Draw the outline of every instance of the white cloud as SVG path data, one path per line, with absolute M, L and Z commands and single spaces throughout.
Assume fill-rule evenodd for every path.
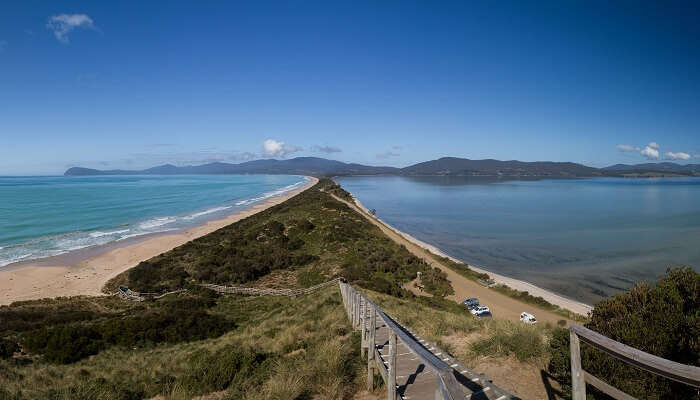
M 691 155 L 687 153 L 681 152 L 675 152 L 677 153 L 672 152 L 668 152 L 664 154 L 666 158 L 672 160 L 687 160 L 691 158 Z
M 268 139 L 263 142 L 263 147 L 265 155 L 272 157 L 284 157 L 289 154 L 303 150 L 301 147 L 295 146 L 287 145 L 283 142 L 272 139 Z
M 59 15 L 55 15 L 50 17 L 46 26 L 50 30 L 51 30 L 59 41 L 63 43 L 69 43 L 68 33 L 76 28 L 95 29 L 92 19 L 88 15 L 82 14 L 61 14 Z
M 625 152 L 630 152 L 639 151 L 640 149 L 640 148 L 630 145 L 624 145 L 622 144 L 615 147 L 620 151 Z
M 648 144 L 648 147 L 659 150 L 659 146 L 657 142 L 653 142 L 653 141 Z
M 649 145 L 654 144 L 656 143 L 652 142 L 643 149 L 639 153 L 648 159 L 652 160 L 653 159 L 658 160 L 659 158 L 659 152 L 657 149 L 653 148 Z

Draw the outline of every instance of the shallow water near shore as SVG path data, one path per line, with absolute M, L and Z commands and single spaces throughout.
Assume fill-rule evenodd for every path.
M 449 255 L 492 271 L 524 280 L 569 297 L 591 304 L 605 297 L 626 289 L 640 280 L 653 280 L 669 266 L 678 265 L 700 267 L 700 178 L 629 179 L 611 178 L 536 180 L 501 180 L 465 177 L 343 177 L 336 180 L 368 208 L 377 210 L 377 216 L 398 229 L 439 248 Z
M 307 182 L 306 178 L 298 176 L 266 175 L 235 175 L 189 176 L 101 176 L 79 177 L 0 177 L 0 266 L 60 255 L 92 247 L 110 245 L 154 234 L 180 230 L 239 211 L 257 202 L 297 189 Z

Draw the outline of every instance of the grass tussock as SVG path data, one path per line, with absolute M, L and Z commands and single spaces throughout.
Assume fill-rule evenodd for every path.
M 520 361 L 526 361 L 542 359 L 547 356 L 548 347 L 542 330 L 534 326 L 528 326 L 521 324 L 503 324 L 496 327 L 489 337 L 471 344 L 471 349 L 473 353 L 479 356 L 501 356 L 505 357 L 512 354 Z
M 472 316 L 467 309 L 456 303 L 442 299 L 419 297 L 408 299 L 397 298 L 368 291 L 366 293 L 385 311 L 405 325 L 410 327 L 427 339 L 435 343 L 440 348 L 469 365 L 477 357 L 505 358 L 512 355 L 522 362 L 534 362 L 540 364 L 548 355 L 548 343 L 554 329 L 550 324 L 532 326 L 515 322 L 489 319 L 479 319 Z
M 305 398 L 336 399 L 349 398 L 363 382 L 362 366 L 357 335 L 352 335 L 337 287 L 333 286 L 308 296 L 295 299 L 263 297 L 221 296 L 210 310 L 212 314 L 230 315 L 236 327 L 219 337 L 182 343 L 164 343 L 141 347 L 114 346 L 88 358 L 69 364 L 50 363 L 39 357 L 23 363 L 13 359 L 0 360 L 0 399 L 139 399 L 144 398 L 185 399 L 220 391 L 225 399 L 301 399 Z

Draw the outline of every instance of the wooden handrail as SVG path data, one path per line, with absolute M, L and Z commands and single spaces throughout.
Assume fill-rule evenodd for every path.
M 409 331 L 388 315 L 375 303 L 366 296 L 347 283 L 342 280 L 339 284 L 347 312 L 352 322 L 353 328 L 363 330 L 363 338 L 365 329 L 374 330 L 372 319 L 376 314 L 391 331 L 390 340 L 390 349 L 394 348 L 391 344 L 395 343 L 393 338 L 399 339 L 408 350 L 429 370 L 435 375 L 437 387 L 436 399 L 450 400 L 465 399 L 462 385 L 457 381 L 454 368 L 446 363 L 430 351 L 410 334 Z M 380 373 L 387 383 L 388 399 L 394 400 L 395 390 L 391 368 L 396 369 L 396 365 L 391 365 L 393 358 L 393 351 L 390 350 L 388 371 L 386 371 L 383 363 L 377 363 Z M 488 391 L 498 399 L 510 399 L 514 397 L 491 383 L 478 378 L 470 378 L 471 382 L 479 381 L 483 388 L 482 392 Z M 368 353 L 376 357 L 377 348 L 372 348 L 375 344 L 374 338 L 370 335 L 371 339 L 366 341 Z M 366 308 L 368 304 L 372 318 L 362 318 L 362 310 Z M 368 358 L 368 381 L 371 374 L 369 370 L 372 364 Z
M 700 367 L 682 364 L 647 353 L 611 339 L 599 333 L 579 325 L 570 323 L 572 382 L 572 400 L 585 399 L 585 381 L 617 399 L 629 398 L 629 396 L 594 377 L 581 368 L 579 338 L 593 347 L 638 368 L 700 389 Z
M 443 361 L 432 353 L 411 337 L 406 331 L 384 312 L 373 302 L 361 293 L 359 295 L 375 309 L 382 320 L 411 352 L 423 362 L 425 366 L 433 372 L 438 377 L 443 399 L 448 400 L 464 398 L 459 384 L 454 377 L 453 369 Z

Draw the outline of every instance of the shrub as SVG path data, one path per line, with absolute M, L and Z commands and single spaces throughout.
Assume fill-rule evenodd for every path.
M 12 341 L 0 338 L 0 359 L 4 359 L 11 358 L 16 351 L 17 353 L 20 349 L 16 343 Z
M 50 362 L 64 364 L 74 362 L 84 358 L 98 353 L 105 345 L 101 335 L 98 330 L 93 327 L 75 326 L 62 326 L 53 328 L 45 328 L 31 333 L 25 336 L 24 345 L 31 352 L 43 354 L 46 360 Z
M 216 337 L 235 327 L 234 323 L 219 315 L 206 313 L 205 309 L 217 304 L 210 297 L 184 296 L 162 300 L 148 309 L 135 310 L 128 316 L 116 315 L 104 320 L 86 324 L 82 323 L 44 328 L 23 334 L 23 343 L 30 352 L 42 354 L 47 361 L 54 363 L 65 364 L 74 362 L 94 354 L 110 346 L 140 346 L 161 343 L 175 343 Z
M 543 342 L 541 333 L 531 326 L 514 325 L 510 331 L 502 330 L 498 330 L 492 336 L 487 339 L 476 342 L 471 347 L 476 354 L 483 355 L 501 355 L 506 356 L 513 353 L 519 361 L 524 361 L 544 356 L 546 352 L 546 348 Z
M 192 388 L 193 392 L 205 393 L 224 390 L 230 386 L 245 383 L 247 385 L 260 386 L 269 373 L 269 356 L 263 353 L 259 353 L 253 350 L 232 345 L 228 345 L 212 353 L 206 350 L 202 350 L 191 356 L 188 362 L 190 368 L 188 374 L 182 378 L 182 385 L 187 388 Z
M 655 286 L 645 282 L 637 284 L 627 292 L 597 303 L 586 327 L 612 339 L 663 358 L 690 365 L 700 366 L 700 275 L 688 267 L 668 269 Z M 688 386 L 634 368 L 599 351 L 582 344 L 582 365 L 584 369 L 623 391 L 636 397 L 657 399 L 690 398 L 696 394 L 695 390 Z M 570 385 L 570 376 L 563 359 L 569 357 L 568 339 L 559 338 L 555 345 L 551 346 L 552 358 L 555 362 L 550 362 L 549 371 L 566 385 Z

